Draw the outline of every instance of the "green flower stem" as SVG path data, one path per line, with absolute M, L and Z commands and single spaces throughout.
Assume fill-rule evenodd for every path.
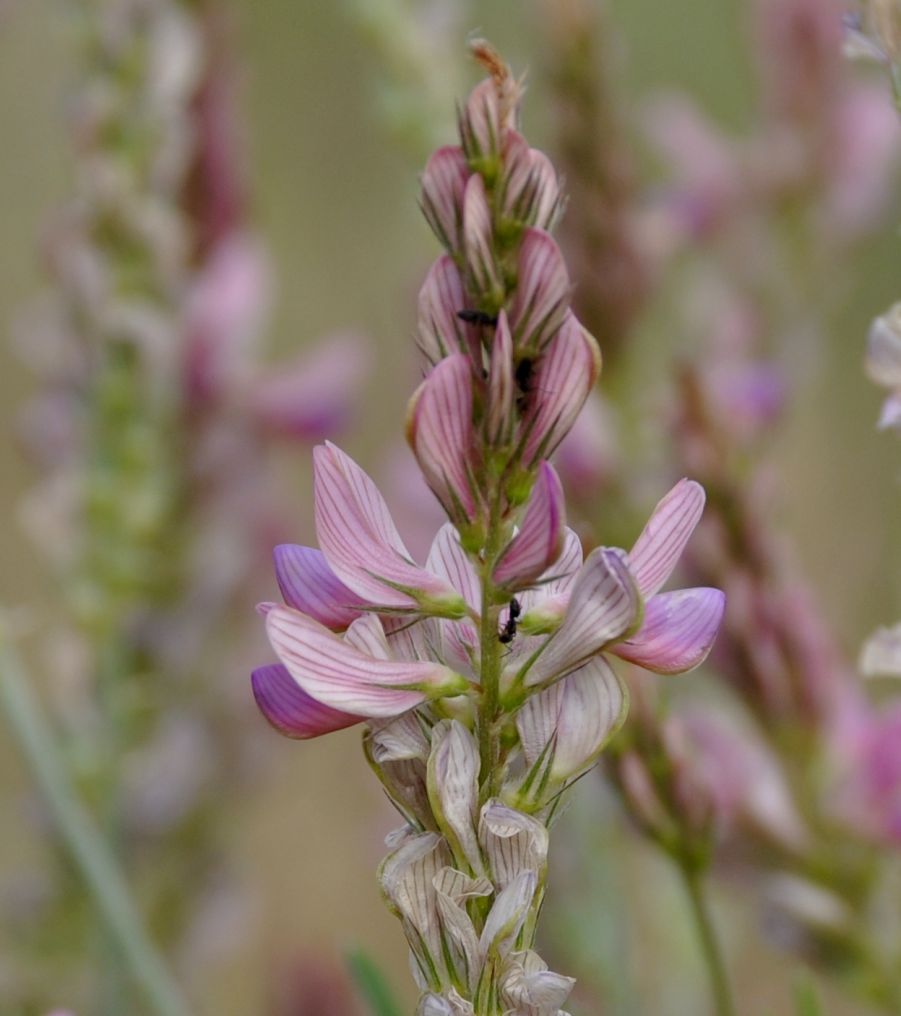
M 94 900 L 99 913 L 119 947 L 121 956 L 135 983 L 143 990 L 151 1011 L 158 1016 L 190 1016 L 191 1009 L 160 955 L 149 938 L 114 856 L 89 814 L 75 794 L 51 730 L 18 656 L 9 645 L 5 633 L 0 632 L 0 702 L 37 785 L 44 798 L 61 837 Z
M 709 975 L 716 1016 L 735 1016 L 735 1008 L 722 953 L 704 892 L 703 881 L 703 871 L 689 859 L 676 857 L 676 859 L 687 893 L 702 953 Z
M 501 606 L 496 603 L 497 594 L 492 576 L 497 557 L 500 551 L 503 534 L 499 510 L 500 493 L 497 489 L 491 499 L 491 508 L 488 529 L 481 566 L 480 669 L 481 696 L 479 714 L 480 773 L 480 799 L 482 803 L 498 793 L 500 777 L 500 735 L 499 726 L 502 647 L 498 635 Z

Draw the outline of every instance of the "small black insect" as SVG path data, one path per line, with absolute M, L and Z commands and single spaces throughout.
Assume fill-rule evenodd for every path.
M 517 598 L 514 597 L 511 601 L 509 607 L 508 618 L 499 635 L 499 641 L 506 645 L 511 643 L 516 636 L 518 620 L 521 614 L 521 606 Z
M 515 380 L 519 393 L 517 397 L 517 405 L 520 412 L 524 412 L 528 405 L 529 397 L 532 390 L 532 384 L 534 377 L 534 361 L 530 358 L 524 358 L 517 363 L 515 373 Z
M 458 318 L 468 324 L 495 327 L 498 322 L 498 316 L 474 309 L 463 309 L 457 312 Z

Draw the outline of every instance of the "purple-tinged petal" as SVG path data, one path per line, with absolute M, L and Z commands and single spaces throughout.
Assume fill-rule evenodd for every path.
M 563 257 L 556 242 L 544 230 L 529 228 L 525 232 L 518 256 L 517 284 L 509 314 L 510 324 L 516 348 L 539 352 L 552 339 L 567 315 L 571 286 Z
M 499 313 L 495 336 L 492 342 L 487 395 L 488 403 L 486 417 L 486 435 L 489 442 L 495 446 L 506 444 L 512 437 L 514 394 L 513 349 L 512 338 L 505 311 Z
M 417 333 L 417 345 L 430 364 L 434 365 L 453 353 L 469 351 L 471 355 L 480 350 L 476 329 L 462 321 L 458 313 L 467 308 L 467 298 L 460 273 L 450 255 L 443 255 L 432 265 L 420 291 L 418 302 Z
M 344 629 L 359 615 L 365 602 L 340 581 L 330 568 L 322 552 L 316 549 L 292 544 L 283 544 L 275 547 L 273 553 L 276 579 L 286 604 L 312 617 L 327 627 L 333 629 Z
M 459 250 L 461 243 L 463 196 L 469 172 L 465 157 L 461 149 L 455 146 L 444 146 L 433 153 L 427 162 L 422 178 L 422 208 L 426 219 L 440 243 L 449 251 Z
M 314 495 L 316 528 L 320 546 L 330 567 L 340 580 L 358 595 L 389 610 L 410 611 L 424 610 L 449 616 L 463 616 L 465 606 L 458 594 L 445 582 L 416 565 L 412 560 L 398 533 L 382 496 L 371 479 L 352 459 L 330 442 L 314 449 Z
M 625 717 L 627 700 L 623 687 L 613 671 L 602 657 L 596 657 L 568 676 L 528 700 L 516 715 L 516 723 L 527 764 L 533 766 L 545 751 L 551 738 L 555 738 L 550 773 L 553 779 L 565 780 L 592 764 Z
M 552 229 L 560 212 L 561 196 L 557 175 L 551 162 L 544 153 L 529 147 L 522 135 L 515 131 L 507 131 L 504 140 L 504 174 L 501 186 L 501 209 L 504 216 L 512 221 L 546 230 Z
M 654 595 L 666 581 L 674 569 L 703 512 L 706 496 L 703 488 L 694 481 L 682 478 L 656 506 L 649 520 L 629 554 L 629 563 L 641 594 L 646 599 Z
M 282 664 L 271 664 L 254 670 L 251 677 L 253 694 L 258 707 L 268 722 L 278 731 L 288 737 L 298 739 L 308 739 L 339 730 L 361 722 L 362 717 L 331 708 L 310 697 L 294 680 Z
M 641 607 L 640 597 L 629 569 L 625 553 L 617 548 L 597 548 L 587 558 L 574 583 L 565 619 L 555 633 L 548 638 L 540 654 L 525 674 L 525 682 L 529 687 L 546 683 L 566 675 L 579 667 L 612 641 L 623 636 L 636 623 Z
M 447 357 L 434 367 L 413 397 L 408 415 L 407 437 L 425 478 L 450 517 L 460 522 L 473 520 L 478 510 L 475 491 L 472 371 L 469 359 L 461 353 Z
M 465 688 L 465 681 L 447 668 L 435 663 L 375 659 L 365 654 L 315 621 L 288 607 L 274 607 L 266 617 L 267 636 L 280 661 L 303 690 L 320 702 L 333 708 L 367 717 L 384 717 L 395 716 L 420 704 L 428 698 L 458 693 Z
M 464 195 L 463 214 L 463 243 L 467 281 L 476 296 L 493 302 L 503 294 L 499 273 L 494 257 L 492 217 L 484 182 L 481 176 L 473 175 L 467 182 Z
M 725 606 L 725 596 L 720 590 L 711 588 L 694 588 L 656 595 L 646 602 L 643 624 L 634 636 L 613 646 L 611 651 L 620 657 L 654 672 L 664 674 L 676 674 L 686 672 L 700 665 L 709 653 L 720 627 Z
M 554 563 L 538 580 L 536 588 L 524 591 L 520 597 L 522 612 L 519 628 L 527 635 L 547 634 L 556 630 L 564 619 L 569 601 L 570 592 L 583 563 L 583 552 L 580 538 L 573 530 L 566 528 L 564 532 L 563 548 L 559 557 Z
M 548 458 L 569 431 L 599 376 L 601 361 L 600 352 L 594 339 L 581 325 L 572 313 L 568 313 L 562 325 L 539 361 L 527 392 L 528 404 L 523 424 L 524 460 L 530 465 L 540 458 Z
M 559 478 L 550 463 L 544 460 L 541 464 L 519 531 L 505 549 L 494 570 L 494 581 L 513 590 L 529 585 L 554 564 L 560 554 L 563 543 L 565 526 L 565 506 L 563 490 Z

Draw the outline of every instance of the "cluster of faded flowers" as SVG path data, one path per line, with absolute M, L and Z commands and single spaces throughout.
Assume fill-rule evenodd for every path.
M 564 204 L 555 168 L 516 130 L 521 87 L 490 47 L 477 43 L 474 50 L 489 72 L 459 111 L 460 145 L 440 148 L 428 161 L 422 181 L 422 209 L 445 251 L 429 271 L 419 297 L 418 343 L 428 369 L 408 408 L 407 435 L 422 474 L 447 514 L 423 566 L 412 559 L 375 484 L 350 457 L 330 443 L 314 452 L 315 520 L 319 549 L 285 544 L 274 551 L 276 575 L 284 603 L 260 605 L 277 663 L 258 668 L 251 677 L 256 701 L 269 722 L 288 737 L 309 738 L 364 722 L 364 754 L 403 819 L 378 873 L 383 895 L 402 923 L 420 996 L 419 1016 L 560 1015 L 574 981 L 551 971 L 532 948 L 546 881 L 549 830 L 571 785 L 592 767 L 627 713 L 628 691 L 610 663 L 613 657 L 664 675 L 688 671 L 706 658 L 723 617 L 724 594 L 713 588 L 661 592 L 703 511 L 704 491 L 683 479 L 660 502 L 630 551 L 600 546 L 584 556 L 580 539 L 566 526 L 563 488 L 549 458 L 573 425 L 600 372 L 599 347 L 570 310 L 571 281 L 551 232 Z

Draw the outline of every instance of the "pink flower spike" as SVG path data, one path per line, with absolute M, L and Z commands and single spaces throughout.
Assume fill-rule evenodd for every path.
M 274 607 L 266 617 L 267 636 L 279 659 L 304 692 L 333 709 L 365 717 L 389 717 L 398 715 L 430 698 L 458 694 L 466 688 L 463 678 L 444 666 L 434 663 L 376 659 L 365 654 L 312 619 L 288 607 Z
M 282 664 L 271 664 L 254 670 L 251 677 L 253 694 L 258 707 L 270 725 L 285 736 L 296 739 L 308 739 L 339 730 L 360 722 L 362 717 L 333 709 L 310 697 L 294 680 Z
M 641 594 L 646 599 L 654 595 L 666 581 L 674 569 L 703 512 L 706 496 L 703 488 L 694 481 L 682 479 L 657 505 L 629 555 L 629 563 Z
M 725 596 L 722 591 L 712 588 L 693 588 L 653 596 L 646 604 L 643 624 L 634 636 L 612 647 L 611 652 L 635 664 L 660 674 L 679 674 L 694 669 L 706 659 L 718 632 L 725 608 Z
M 525 231 L 518 257 L 517 284 L 509 314 L 514 340 L 518 348 L 541 350 L 553 337 L 567 316 L 571 285 L 564 261 L 558 246 L 549 234 L 539 229 L 529 228 Z
M 599 652 L 609 643 L 623 636 L 637 621 L 641 606 L 641 600 L 628 566 L 625 552 L 615 548 L 597 548 L 588 556 L 573 585 L 568 607 L 563 623 L 547 641 L 543 650 L 525 674 L 525 685 L 532 686 L 548 683 L 573 671 Z
M 527 465 L 533 464 L 537 459 L 549 457 L 569 431 L 582 408 L 600 373 L 601 357 L 597 344 L 572 313 L 568 313 L 564 322 L 539 361 L 528 391 L 529 402 L 523 426 L 524 458 Z
M 473 175 L 467 182 L 464 195 L 463 216 L 463 244 L 467 280 L 478 297 L 495 299 L 502 294 L 498 270 L 494 259 L 491 211 L 483 179 L 478 175 Z
M 470 355 L 481 354 L 478 334 L 473 327 L 465 324 L 458 316 L 460 310 L 467 309 L 467 299 L 460 273 L 450 255 L 443 255 L 432 266 L 420 291 L 418 303 L 417 334 L 417 345 L 430 364 L 434 365 L 452 353 L 470 351 Z
M 382 496 L 371 479 L 352 459 L 330 442 L 314 449 L 314 493 L 316 529 L 321 549 L 333 573 L 357 595 L 390 611 L 422 611 L 457 618 L 465 613 L 465 602 L 450 585 L 416 565 L 412 560 L 398 533 Z
M 426 219 L 441 244 L 451 253 L 461 248 L 461 232 L 464 189 L 470 173 L 462 150 L 455 146 L 444 146 L 433 153 L 427 162 L 422 178 L 422 192 L 421 205 Z
M 459 522 L 472 521 L 477 513 L 473 462 L 474 446 L 472 421 L 473 409 L 472 370 L 469 358 L 459 352 L 446 358 L 434 367 L 413 397 L 408 418 L 407 437 L 425 478 L 450 517 Z
M 504 310 L 499 314 L 494 338 L 492 342 L 488 384 L 488 400 L 486 424 L 486 436 L 493 445 L 505 444 L 513 436 L 509 433 L 514 416 L 512 411 L 515 385 L 513 366 L 513 350 L 512 337 Z
M 286 605 L 301 611 L 331 629 L 344 629 L 358 617 L 365 602 L 343 584 L 331 570 L 322 552 L 313 548 L 290 544 L 282 544 L 274 548 L 273 553 L 276 579 Z
M 358 334 L 347 333 L 334 336 L 311 352 L 304 352 L 297 359 L 272 371 L 256 382 L 251 397 L 251 408 L 257 420 L 271 433 L 288 438 L 299 438 L 307 441 L 320 440 L 343 427 L 349 417 L 365 373 L 367 359 L 364 341 Z
M 554 564 L 562 549 L 565 526 L 565 504 L 563 490 L 559 478 L 550 463 L 543 461 L 539 467 L 539 472 L 518 533 L 504 550 L 494 570 L 495 582 L 514 591 L 529 585 Z

